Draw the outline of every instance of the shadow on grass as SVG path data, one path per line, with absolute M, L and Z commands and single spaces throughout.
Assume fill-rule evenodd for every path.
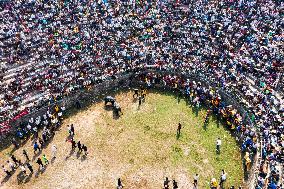
M 51 142 L 52 142 L 54 138 L 54 134 L 53 133 L 50 137 L 49 139 L 48 137 L 48 139 L 44 144 L 42 147 L 42 149 L 46 149 Z
M 65 157 L 65 161 L 69 159 L 75 152 L 75 149 L 71 149 L 68 155 Z
M 56 158 L 57 157 L 53 157 L 50 162 L 52 163 L 50 164 L 53 164 Z
M 179 140 L 182 136 L 182 134 L 181 133 L 177 133 L 176 136 L 176 140 Z
M 14 146 L 12 150 L 8 153 L 12 154 L 17 150 L 25 145 L 31 137 L 32 136 L 28 136 L 23 139 L 19 140 L 17 140 L 17 142 L 18 146 L 16 147 Z M 5 140 L 6 141 L 2 141 L 1 145 L 0 150 L 1 151 L 5 149 L 10 147 L 12 144 L 11 145 L 12 141 L 12 137 L 13 138 L 15 137 L 11 135 L 9 136 L 7 136 L 7 141 Z M 7 143 L 11 142 L 10 143 L 10 144 Z
M 77 150 L 76 157 L 78 160 L 79 158 L 81 154 L 81 153 L 82 152 L 78 151 Z
M 8 181 L 11 177 L 12 176 L 7 175 L 2 179 L 1 184 L 0 186 Z
M 104 108 L 104 110 L 108 111 L 112 111 L 113 109 L 112 105 L 105 105 Z
M 116 111 L 113 111 L 113 115 L 112 116 L 114 120 L 118 120 L 120 117 L 120 115 L 118 115 L 114 112 Z
M 132 103 L 136 103 L 138 100 L 138 98 L 133 98 Z
M 17 180 L 19 185 L 22 184 L 28 183 L 31 179 L 33 174 L 34 173 L 27 174 L 29 175 L 22 173 L 24 172 L 20 172 L 17 176 Z
M 203 125 L 203 129 L 206 131 L 209 124 L 209 121 L 205 121 Z
M 24 183 L 27 183 L 31 180 L 33 173 L 31 173 L 28 175 L 29 176 L 25 178 Z
M 87 156 L 85 154 L 81 156 L 81 162 L 85 161 L 87 158 Z
M 35 173 L 35 178 L 38 178 L 40 174 L 43 174 L 46 170 L 48 165 L 44 165 L 43 167 L 39 167 L 37 171 Z
M 33 155 L 32 161 L 34 161 L 37 157 L 41 155 L 42 151 L 42 148 L 41 150 L 37 152 L 37 153 Z
M 22 171 L 17 175 L 17 179 L 18 185 L 23 184 L 26 177 L 26 176 Z

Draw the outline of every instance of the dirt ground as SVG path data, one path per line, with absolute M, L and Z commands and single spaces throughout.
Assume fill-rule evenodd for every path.
M 196 171 L 200 172 L 200 177 L 208 179 L 216 175 L 217 179 L 220 171 L 210 164 L 211 159 L 206 157 L 207 147 L 198 144 L 201 139 L 191 138 L 190 132 L 195 132 L 199 128 L 187 128 L 189 135 L 182 135 L 180 141 L 177 141 L 175 134 L 178 121 L 182 121 L 182 124 L 197 124 L 195 118 L 189 118 L 185 104 L 179 112 L 172 112 L 159 100 L 163 95 L 152 93 L 146 98 L 146 102 L 139 108 L 137 102 L 133 102 L 132 92 L 118 94 L 116 97 L 122 108 L 124 115 L 118 119 L 113 117 L 113 113 L 110 108 L 105 108 L 102 102 L 93 105 L 85 110 L 74 114 L 65 119 L 63 124 L 50 143 L 41 153 L 39 157 L 45 154 L 51 163 L 43 170 L 39 170 L 37 165 L 34 160 L 32 163 L 35 173 L 29 176 L 21 177 L 19 167 L 8 181 L 2 183 L 0 189 L 34 189 L 38 188 L 43 189 L 65 189 L 74 188 L 87 189 L 92 188 L 101 189 L 116 188 L 117 178 L 121 178 L 125 188 L 134 189 L 151 189 L 162 188 L 164 178 L 174 179 L 178 182 L 179 188 L 185 189 L 192 188 L 193 175 Z M 67 125 L 74 123 L 75 129 L 75 141 L 80 141 L 88 147 L 89 156 L 85 156 L 77 152 L 71 153 L 71 144 L 65 141 L 68 134 Z M 30 157 L 33 158 L 32 143 L 30 139 L 26 144 L 14 153 L 17 158 L 24 160 L 22 153 L 22 149 L 26 149 Z M 0 164 L 8 166 L 4 163 L 8 158 L 7 154 L 12 148 L 8 148 L 0 153 Z M 54 144 L 58 147 L 57 158 L 51 161 L 51 146 Z M 239 160 L 240 155 L 237 149 L 233 152 L 232 158 Z M 173 101 L 168 106 L 177 106 L 174 97 L 165 96 L 164 98 L 171 98 Z M 241 176 L 235 179 L 237 183 L 241 182 Z M 240 165 L 231 164 L 238 170 Z M 170 114 L 161 121 L 161 116 Z M 2 179 L 6 175 L 1 171 Z M 201 188 L 209 188 L 204 184 Z M 233 143 L 230 138 L 228 143 Z M 200 116 L 204 116 L 202 111 Z

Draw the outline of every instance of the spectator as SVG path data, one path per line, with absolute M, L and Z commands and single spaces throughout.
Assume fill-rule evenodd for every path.
M 33 169 L 30 163 L 28 162 L 27 161 L 26 165 L 30 172 L 31 173 L 33 173 Z
M 41 159 L 39 157 L 36 162 L 39 166 L 39 168 L 43 168 L 44 166 Z
M 45 165 L 49 164 L 49 162 L 45 154 L 43 154 L 42 159 Z
M 51 150 L 53 160 L 55 157 L 56 159 L 57 149 L 56 145 L 52 145 Z
M 176 181 L 174 179 L 173 181 L 173 189 L 178 189 L 178 186 Z
M 5 165 L 2 165 L 2 169 L 6 174 L 6 175 L 10 177 L 11 175 L 11 173 L 3 166 Z
M 167 176 L 164 182 L 164 189 L 169 189 L 169 185 L 170 181 L 169 180 Z
M 18 160 L 17 159 L 12 153 L 11 158 L 12 160 L 15 164 L 16 166 L 21 162 Z
M 219 137 L 216 141 L 216 149 L 217 153 L 220 153 L 221 144 L 221 140 Z
M 221 188 L 224 188 L 224 182 L 226 181 L 227 177 L 227 175 L 223 169 L 220 177 L 220 183 L 219 184 Z
M 41 150 L 37 142 L 35 142 L 33 146 L 34 149 L 34 153 L 36 153 L 36 152 Z
M 26 170 L 23 164 L 22 164 L 18 167 L 20 167 L 22 173 L 26 176 Z
M 194 183 L 193 183 L 195 188 L 197 188 L 199 176 L 197 173 L 194 177 Z
M 122 189 L 123 187 L 122 182 L 120 178 L 118 178 L 118 180 L 117 189 Z
M 27 152 L 24 148 L 23 150 L 23 154 L 28 162 L 29 161 L 31 160 L 29 158 Z

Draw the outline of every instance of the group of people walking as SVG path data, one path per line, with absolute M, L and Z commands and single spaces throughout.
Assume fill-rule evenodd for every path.
M 71 126 L 67 125 L 69 135 L 68 136 L 66 140 L 67 141 L 71 143 L 71 151 L 73 152 L 76 148 L 76 147 L 78 148 L 78 152 L 81 153 L 84 151 L 84 155 L 87 156 L 88 154 L 88 149 L 86 145 L 83 144 L 82 145 L 80 141 L 76 142 L 74 138 L 75 134 L 74 124 L 73 126 L 73 124 L 69 125 Z
M 7 159 L 7 166 L 10 168 L 6 168 L 6 166 L 2 164 L 2 168 L 8 178 L 18 169 L 16 168 L 20 168 L 21 172 L 25 178 L 25 176 L 33 175 L 32 174 L 34 173 L 34 169 L 32 163 L 34 159 L 38 156 L 43 149 L 39 146 L 37 142 L 34 142 L 33 149 L 34 147 L 34 154 L 33 158 L 30 157 L 26 149 L 23 149 L 22 154 L 22 158 L 18 159 L 13 153 L 10 157 L 8 161 Z M 39 170 L 40 170 L 46 167 L 49 163 L 49 161 L 46 154 L 43 154 L 42 157 L 38 157 L 35 162 L 36 163 L 39 165 Z M 52 145 L 51 149 L 52 159 L 56 158 L 57 149 L 56 145 Z M 30 171 L 29 175 L 27 173 L 27 169 Z
M 41 153 L 42 153 L 44 147 L 42 143 L 38 142 L 38 140 L 35 140 L 33 144 L 33 148 L 34 154 L 33 158 L 30 157 L 26 149 L 23 149 L 22 155 L 24 156 L 20 159 L 24 159 L 24 161 L 17 159 L 15 155 L 12 154 L 9 159 L 11 159 L 12 160 L 7 160 L 7 166 L 3 165 L 2 164 L 2 169 L 5 173 L 7 177 L 10 177 L 16 170 L 19 167 L 24 176 L 28 176 L 27 173 L 27 168 L 30 172 L 30 174 L 34 174 L 34 169 L 32 163 L 34 159 L 35 159 L 35 163 L 38 164 L 39 171 L 47 167 L 50 163 L 50 161 L 48 157 L 45 153 L 40 157 L 36 158 Z M 77 146 L 78 150 L 78 154 L 83 152 L 86 157 L 88 154 L 88 150 L 87 146 L 83 144 L 82 145 L 80 141 L 75 142 L 74 137 L 75 133 L 75 129 L 73 124 L 69 125 L 71 126 L 68 125 L 68 134 L 69 132 L 68 140 L 71 144 L 72 145 L 71 150 L 74 151 Z M 53 161 L 56 159 L 58 150 L 56 145 L 52 144 L 50 149 L 51 159 Z

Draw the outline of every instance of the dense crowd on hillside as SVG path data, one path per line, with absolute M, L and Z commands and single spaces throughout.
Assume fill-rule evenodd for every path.
M 235 94 L 249 110 L 252 121 L 251 125 L 256 126 L 260 132 L 263 148 L 262 155 L 261 173 L 259 177 L 258 187 L 262 188 L 267 175 L 266 170 L 269 164 L 271 172 L 269 184 L 273 185 L 277 180 L 276 162 L 283 161 L 284 138 L 283 133 L 283 117 L 284 107 L 283 98 L 276 95 L 275 91 L 284 92 L 279 86 L 283 86 L 283 47 L 283 27 L 281 10 L 283 9 L 283 2 L 275 0 L 208 1 L 204 0 L 190 1 L 186 0 L 173 2 L 167 1 L 90 1 L 86 0 L 62 1 L 52 0 L 36 1 L 16 1 L 0 1 L 0 21 L 2 26 L 0 30 L 0 121 L 11 119 L 23 110 L 33 111 L 37 108 L 82 89 L 87 89 L 104 80 L 117 75 L 136 70 L 149 66 L 164 70 L 171 70 L 198 75 L 211 82 L 225 91 Z M 256 131 L 248 130 L 242 127 L 243 137 L 253 137 Z

